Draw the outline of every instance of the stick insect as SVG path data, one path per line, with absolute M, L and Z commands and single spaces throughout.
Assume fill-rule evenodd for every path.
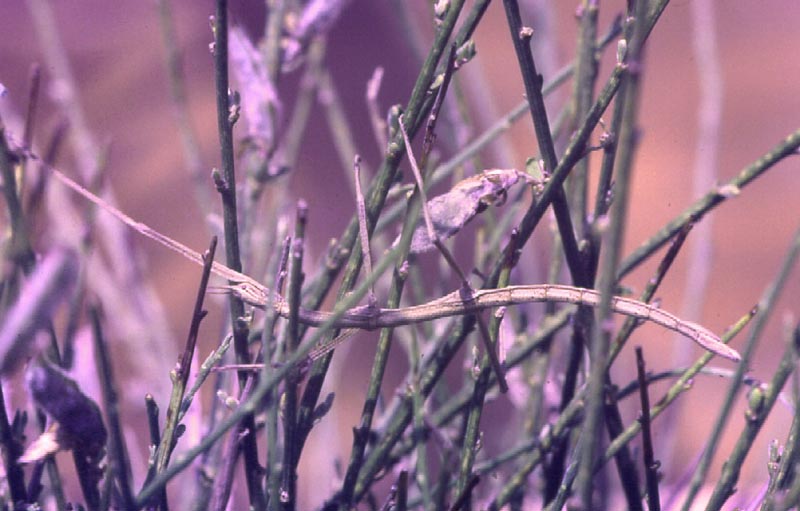
M 360 306 L 348 310 L 332 323 L 333 328 L 370 330 L 412 324 L 476 312 L 489 308 L 537 302 L 558 302 L 596 307 L 601 301 L 601 294 L 594 290 L 565 285 L 542 284 L 509 286 L 504 288 L 477 290 L 467 300 L 459 290 L 423 304 L 396 309 L 379 308 L 372 306 Z M 615 296 L 611 301 L 611 308 L 614 312 L 654 323 L 687 337 L 708 351 L 733 361 L 740 361 L 741 357 L 737 351 L 723 343 L 717 335 L 701 325 L 684 320 L 656 306 L 625 297 Z M 253 307 L 263 309 L 271 308 L 284 319 L 289 317 L 291 309 L 285 298 L 245 274 L 235 271 L 220 263 L 214 262 L 211 269 L 213 273 L 229 281 L 228 290 Z M 52 175 L 64 184 L 141 234 L 201 265 L 203 261 L 201 254 L 186 246 L 133 219 L 83 187 L 55 168 L 51 168 Z M 298 312 L 298 321 L 310 326 L 319 326 L 330 321 L 332 313 L 301 308 Z M 494 179 L 497 189 L 491 192 L 501 198 L 518 179 L 510 178 L 512 170 L 508 170 L 504 180 Z M 478 175 L 487 178 L 496 177 L 503 169 L 492 169 Z M 470 183 L 461 182 L 466 186 L 475 184 L 475 175 Z M 425 240 L 420 240 L 420 246 L 426 246 Z M 464 190 L 456 184 L 455 190 Z

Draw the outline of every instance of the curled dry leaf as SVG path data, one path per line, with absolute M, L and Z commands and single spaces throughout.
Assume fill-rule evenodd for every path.
M 428 201 L 427 205 L 433 225 L 435 234 L 440 241 L 449 238 L 455 234 L 474 217 L 491 205 L 500 206 L 506 201 L 508 189 L 521 180 L 531 183 L 533 179 L 526 174 L 515 169 L 489 169 L 457 183 L 451 190 Z M 425 223 L 421 219 L 413 234 L 410 249 L 411 253 L 421 253 L 433 249 L 434 244 L 427 231 Z

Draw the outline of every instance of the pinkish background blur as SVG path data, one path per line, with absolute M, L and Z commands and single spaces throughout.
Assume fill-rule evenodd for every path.
M 165 234 L 198 249 L 207 246 L 208 233 L 195 206 L 172 113 L 155 2 L 55 1 L 53 7 L 64 50 L 70 59 L 90 128 L 99 141 L 111 143 L 106 175 L 118 194 L 121 209 Z M 723 91 L 716 171 L 719 182 L 728 180 L 800 125 L 800 60 L 797 54 L 800 5 L 792 1 L 762 1 L 714 2 Z M 676 0 L 669 6 L 648 42 L 641 115 L 642 141 L 637 155 L 626 254 L 693 202 L 692 175 L 697 144 L 700 82 L 693 45 L 691 1 Z M 755 304 L 774 275 L 800 219 L 798 159 L 787 159 L 712 214 L 712 256 L 703 308 L 687 312 L 681 307 L 694 288 L 686 286 L 687 255 L 680 257 L 660 293 L 663 307 L 720 332 Z M 380 98 L 382 108 L 406 101 L 419 65 L 406 47 L 401 25 L 392 17 L 392 2 L 354 0 L 330 36 L 327 61 L 352 126 L 357 126 L 357 147 L 373 169 L 380 161 L 370 131 L 364 99 L 365 84 L 377 65 L 387 69 Z M 293 195 L 310 203 L 310 260 L 316 259 L 331 237 L 339 234 L 354 210 L 351 195 L 339 169 L 320 179 L 319 168 L 338 165 L 321 110 L 317 105 L 298 167 L 290 178 Z M 219 164 L 208 17 L 213 11 L 212 1 L 174 1 L 174 12 L 185 69 L 193 127 L 197 133 L 206 172 Z M 25 111 L 30 64 L 41 61 L 45 86 L 35 140 L 42 145 L 59 117 L 50 96 L 49 75 L 26 2 L 1 2 L 0 11 L 0 80 L 8 89 L 1 109 Z M 476 38 L 478 57 L 472 65 L 484 71 L 491 96 L 482 96 L 478 111 L 503 113 L 522 98 L 522 86 L 500 2 L 493 3 Z M 184 339 L 199 270 L 179 257 L 137 237 L 134 244 L 145 253 L 150 276 L 165 305 L 174 339 Z M 346 456 L 360 401 L 347 393 L 362 393 L 367 367 L 372 347 L 349 351 L 353 355 L 337 364 L 347 364 L 348 380 L 330 383 L 337 393 L 336 420 L 312 434 L 310 450 L 322 443 L 327 450 L 315 465 L 326 474 L 334 456 Z M 673 465 L 665 469 L 667 480 L 677 478 L 700 449 L 728 381 L 704 377 L 697 380 L 695 389 L 681 399 L 677 422 L 682 429 Z M 550 15 L 524 21 L 550 41 L 538 63 L 546 78 L 572 58 L 576 31 L 575 2 L 549 2 Z M 768 327 L 752 375 L 768 379 L 784 346 L 783 320 L 797 321 L 800 279 L 795 271 Z M 766 446 L 769 439 L 785 439 L 792 411 L 779 404 L 749 458 L 739 489 L 748 495 L 766 481 Z M 669 367 L 677 338 L 661 328 L 647 328 L 635 340 L 643 343 L 653 369 Z M 512 132 L 513 161 L 487 164 L 523 166 L 525 158 L 538 152 L 527 115 Z M 232 2 L 231 21 L 244 25 L 251 35 L 261 33 L 266 15 L 260 2 Z M 204 357 L 217 337 L 214 321 L 223 305 L 214 305 L 201 347 Z M 656 258 L 624 283 L 640 290 L 655 265 Z M 602 4 L 601 33 L 625 2 Z M 566 87 L 548 100 L 551 120 L 567 98 Z M 293 98 L 298 73 L 286 81 L 281 93 Z M 617 365 L 633 365 L 632 352 L 625 352 Z M 141 410 L 129 409 L 130 420 L 141 425 Z M 59 164 L 69 170 L 72 156 L 63 151 Z M 143 402 L 139 392 L 125 396 L 129 403 Z M 331 437 L 341 438 L 337 451 L 330 453 Z M 606 58 L 599 81 L 603 84 L 610 65 Z M 118 373 L 130 372 L 124 361 L 117 359 Z M 169 357 L 177 357 L 178 346 L 164 347 Z M 426 13 L 425 1 L 414 1 L 418 13 Z M 310 493 L 304 502 L 310 505 L 318 501 Z M 741 401 L 735 414 L 741 419 L 744 409 Z M 628 420 L 635 418 L 636 408 L 630 408 Z M 155 375 L 163 386 L 167 375 Z M 733 342 L 741 348 L 745 335 Z M 485 127 L 493 119 L 478 120 Z

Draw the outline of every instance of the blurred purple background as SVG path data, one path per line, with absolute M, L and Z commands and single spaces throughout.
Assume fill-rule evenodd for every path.
M 52 6 L 63 47 L 73 68 L 89 128 L 100 143 L 110 143 L 106 176 L 117 192 L 121 209 L 163 233 L 198 249 L 207 246 L 208 232 L 195 205 L 172 112 L 156 3 L 85 0 L 54 2 Z M 716 171 L 719 182 L 728 180 L 798 127 L 800 116 L 797 1 L 716 3 L 716 32 L 723 92 Z M 642 139 L 636 161 L 626 255 L 698 197 L 691 189 L 697 146 L 701 85 L 693 43 L 691 1 L 677 0 L 671 4 L 648 42 L 641 115 Z M 663 307 L 720 332 L 755 305 L 774 275 L 800 219 L 798 159 L 787 159 L 713 214 L 711 265 L 701 310 L 681 310 L 692 288 L 686 286 L 687 256 L 680 257 L 660 293 Z M 364 98 L 366 83 L 377 65 L 386 68 L 379 101 L 383 108 L 406 101 L 419 66 L 392 11 L 393 1 L 354 0 L 330 35 L 326 60 L 354 131 L 358 149 L 372 169 L 378 166 L 379 155 L 372 138 Z M 317 260 L 331 236 L 339 236 L 355 206 L 318 105 L 289 186 L 294 196 L 310 203 L 310 260 Z M 213 11 L 212 1 L 174 1 L 174 16 L 184 61 L 192 126 L 197 133 L 206 174 L 219 163 L 208 17 Z M 42 62 L 44 90 L 35 141 L 42 145 L 59 119 L 47 67 L 26 2 L 1 2 L 0 11 L 0 81 L 8 90 L 1 107 L 22 113 L 27 100 L 30 64 Z M 478 124 L 484 127 L 493 119 L 480 119 L 487 112 L 505 113 L 522 98 L 522 86 L 500 2 L 493 3 L 476 38 L 478 57 L 471 65 L 483 71 L 490 96 L 472 96 Z M 319 461 L 306 468 L 330 474 L 332 458 L 347 454 L 373 347 L 362 344 L 336 363 L 347 367 L 347 380 L 329 384 L 337 393 L 335 419 L 312 434 L 310 449 L 321 448 Z M 167 307 L 173 338 L 183 340 L 195 292 L 199 269 L 179 257 L 137 237 L 156 290 Z M 684 430 L 674 448 L 675 464 L 665 470 L 667 480 L 677 477 L 701 449 L 727 381 L 704 377 L 681 401 L 677 423 Z M 535 2 L 542 18 L 525 20 L 549 40 L 539 64 L 546 79 L 573 57 L 576 31 L 575 2 Z M 751 373 L 768 379 L 784 346 L 784 320 L 797 321 L 800 280 L 795 272 L 771 321 Z M 773 438 L 785 439 L 792 411 L 786 408 L 774 412 L 751 455 L 739 489 L 751 493 L 766 480 L 766 443 Z M 670 367 L 677 338 L 663 329 L 648 327 L 633 339 L 643 344 L 653 369 Z M 486 162 L 488 166 L 524 166 L 525 158 L 538 152 L 527 115 L 511 133 L 513 162 Z M 233 1 L 231 19 L 253 35 L 261 33 L 266 15 L 262 4 Z M 215 341 L 221 305 L 209 305 L 213 312 L 200 345 L 204 357 Z M 624 283 L 640 290 L 658 262 L 654 259 Z M 625 2 L 602 4 L 601 33 Z M 551 120 L 568 98 L 567 87 L 548 99 Z M 296 90 L 299 72 L 282 83 L 281 92 L 289 106 Z M 425 34 L 430 32 L 424 1 L 413 1 Z M 70 153 L 64 150 L 58 164 L 67 170 L 73 164 Z M 617 366 L 633 366 L 632 350 L 624 352 Z M 606 79 L 611 61 L 605 57 L 599 83 Z M 131 421 L 141 425 L 141 412 L 130 408 Z M 304 488 L 308 506 L 316 502 L 312 489 Z M 129 403 L 142 403 L 142 395 L 125 395 Z M 117 360 L 118 372 L 128 374 L 125 361 Z M 486 423 L 486 439 L 491 443 L 491 425 Z M 626 419 L 632 420 L 638 411 L 632 406 Z M 165 348 L 177 358 L 178 346 Z M 333 453 L 331 437 L 341 440 Z M 163 386 L 167 375 L 155 375 Z M 733 343 L 741 348 L 744 334 Z M 481 84 L 464 88 L 474 93 Z

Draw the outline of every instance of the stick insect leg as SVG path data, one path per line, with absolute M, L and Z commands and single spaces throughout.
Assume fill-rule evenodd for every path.
M 449 250 L 439 239 L 434 229 L 427 203 L 427 199 L 424 189 L 422 176 L 412 151 L 410 141 L 404 126 L 401 115 L 399 126 L 402 133 L 408 156 L 409 162 L 419 190 L 422 201 L 422 210 L 429 238 L 461 281 L 461 293 L 465 301 L 472 301 L 474 292 L 464 273 L 460 268 Z M 491 336 L 487 325 L 480 312 L 476 312 L 475 317 L 479 328 L 486 352 L 495 375 L 501 392 L 505 393 L 508 389 L 503 368 L 498 359 L 495 347 L 491 341 Z M 429 124 L 435 121 L 435 116 L 432 114 Z
M 362 250 L 366 277 L 369 279 L 372 273 L 372 265 L 370 249 L 370 243 L 367 225 L 365 201 L 361 186 L 360 173 L 361 168 L 360 165 L 361 159 L 358 154 L 354 158 L 353 170 L 354 168 L 354 177 L 357 205 L 357 213 L 359 229 L 360 242 Z M 374 283 L 368 293 L 368 304 L 371 309 L 377 307 L 377 301 L 374 290 Z

